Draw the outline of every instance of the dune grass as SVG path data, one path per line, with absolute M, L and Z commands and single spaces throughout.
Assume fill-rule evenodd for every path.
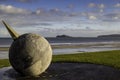
M 0 59 L 0 68 L 10 66 L 9 60 L 7 59 Z
M 100 64 L 114 67 L 120 69 L 120 50 L 117 50 L 113 51 L 109 51 L 95 52 L 82 53 L 74 54 L 66 54 L 58 55 L 54 55 L 53 58 L 52 62 L 82 62 L 89 63 Z M 8 59 L 0 59 L 0 68 L 10 66 Z

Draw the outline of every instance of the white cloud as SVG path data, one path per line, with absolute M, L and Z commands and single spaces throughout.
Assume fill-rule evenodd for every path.
M 120 20 L 120 16 L 119 12 L 117 13 L 113 13 L 115 12 L 111 13 L 110 13 L 103 15 L 103 20 L 109 22 L 119 22 Z
M 56 36 L 54 35 L 62 33 L 74 36 L 95 36 L 102 32 L 103 31 L 92 30 L 91 33 L 89 29 L 104 29 L 108 30 L 107 29 L 102 27 L 107 27 L 106 26 L 99 26 L 102 22 L 106 22 L 104 21 L 105 19 L 108 23 L 109 25 L 110 21 L 110 20 L 115 21 L 115 22 L 120 20 L 120 16 L 119 12 L 113 13 L 110 14 L 109 12 L 107 13 L 104 12 L 104 8 L 107 7 L 103 4 L 98 4 L 92 3 L 88 5 L 90 9 L 90 11 L 93 7 L 95 11 L 91 11 L 77 12 L 72 11 L 70 14 L 69 9 L 67 13 L 67 11 L 60 10 L 59 8 L 47 9 L 42 8 L 36 9 L 37 10 L 33 12 L 25 9 L 14 7 L 16 6 L 6 5 L 0 5 L 0 19 L 7 20 L 7 21 L 11 26 L 15 27 L 18 31 L 19 32 L 20 30 L 20 33 L 30 32 L 34 32 L 39 33 L 45 36 Z M 0 31 L 1 33 L 1 35 L 5 35 L 7 36 L 9 35 L 5 32 Z M 80 27 L 78 29 L 77 25 L 79 25 L 80 23 Z M 116 24 L 113 25 L 115 28 L 118 24 L 115 26 L 114 26 Z M 73 25 L 68 25 L 68 24 L 72 24 Z M 71 4 L 71 8 L 73 8 L 72 6 Z M 25 15 L 23 14 L 27 14 L 28 15 Z M 113 27 L 111 29 L 112 31 Z M 60 29 L 55 29 L 58 28 Z M 0 25 L 1 27 L 1 23 Z M 85 29 L 86 27 L 86 31 Z M 14 15 L 11 15 L 12 14 Z M 92 25 L 93 24 L 95 25 Z M 77 34 L 79 35 L 76 35 Z
M 7 30 L 3 27 L 3 28 L 0 29 L 0 36 L 4 37 L 9 36 L 10 36 Z
M 49 10 L 52 12 L 57 12 L 61 11 L 57 8 L 54 8 Z
M 32 3 L 30 2 L 34 3 L 33 2 L 41 1 L 39 0 L 12 0 L 15 1 L 23 3 Z
M 118 3 L 114 5 L 114 7 L 118 7 L 119 8 L 120 7 L 120 3 Z
M 105 10 L 106 5 L 102 3 L 102 4 L 90 3 L 88 5 L 89 8 L 95 8 L 92 10 L 91 11 L 97 14 L 98 13 L 103 13 Z
M 88 6 L 89 7 L 91 8 L 96 7 L 96 4 L 94 3 L 89 3 Z
M 43 8 L 39 8 L 34 12 L 32 13 L 36 14 L 40 16 L 53 17 L 58 17 L 56 16 L 62 17 L 68 15 L 70 15 L 66 13 L 68 12 L 65 12 L 59 9 L 60 8 L 56 8 L 48 9 L 48 10 Z
M 91 20 L 96 20 L 97 18 L 97 17 L 93 15 L 89 15 L 88 18 Z
M 30 13 L 30 11 L 20 8 L 15 7 L 11 5 L 0 5 L 0 12 L 10 14 L 26 14 Z
M 105 7 L 105 5 L 104 4 L 100 4 L 97 6 L 101 9 L 104 9 Z
M 15 1 L 24 2 L 28 2 L 32 0 L 17 0 Z
M 38 15 L 41 14 L 41 10 L 36 10 L 36 14 Z
M 102 13 L 103 11 L 104 13 L 104 9 L 103 9 L 98 10 Z
M 113 19 L 118 20 L 119 18 L 120 17 L 117 16 L 113 17 Z
M 68 7 L 69 9 L 73 9 L 75 6 L 73 4 L 69 4 Z
M 15 2 L 19 2 L 26 3 L 38 1 L 40 0 L 12 0 L 11 1 Z M 10 1 L 11 0 L 4 0 L 0 0 L 0 2 Z

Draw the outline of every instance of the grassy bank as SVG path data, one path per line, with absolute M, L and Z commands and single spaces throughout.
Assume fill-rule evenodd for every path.
M 10 66 L 9 60 L 7 59 L 0 59 L 0 68 Z
M 82 53 L 74 54 L 70 54 L 58 55 L 54 55 L 53 58 L 52 62 L 82 62 L 89 63 L 100 64 L 110 66 L 117 68 L 119 68 L 120 70 L 120 50 L 116 50 L 114 51 L 110 51 L 96 52 Z M 10 65 L 8 59 L 1 59 L 0 62 L 0 69 L 2 67 L 9 66 Z
M 71 54 L 57 55 L 53 56 L 53 62 L 82 62 L 89 63 L 100 64 L 110 66 L 117 68 L 119 68 L 120 70 L 120 50 L 116 50 L 114 51 L 108 51 L 96 52 L 82 53 L 75 54 Z

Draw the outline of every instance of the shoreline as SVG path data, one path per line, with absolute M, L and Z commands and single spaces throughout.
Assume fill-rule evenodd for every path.
M 101 42 L 97 43 L 95 42 L 93 43 L 81 43 L 75 44 L 77 43 L 73 44 L 65 44 L 51 45 L 51 46 L 53 50 L 53 55 L 66 54 L 77 53 L 92 52 L 108 51 L 115 50 L 120 50 L 120 42 Z M 3 54 L 8 53 L 9 47 L 2 47 L 1 45 L 0 50 L 0 57 L 1 55 L 4 56 Z
M 51 46 L 53 50 L 53 55 L 60 55 L 63 54 L 61 55 L 67 54 L 71 54 L 75 53 L 73 54 L 84 53 L 94 52 L 109 51 L 116 50 L 120 50 L 120 42 L 101 42 L 97 43 L 96 42 L 92 43 L 86 43 L 72 44 L 63 44 L 59 45 L 61 44 L 57 45 L 51 45 Z M 0 46 L 0 59 L 8 59 L 8 53 L 9 47 L 5 46 L 7 47 L 4 47 Z
M 89 47 L 103 47 L 101 46 L 106 47 L 120 47 L 120 42 L 90 42 L 86 43 L 72 43 L 68 44 L 62 43 L 64 44 L 59 44 L 55 45 L 51 44 L 52 49 L 57 49 L 70 48 L 76 48 Z M 0 46 L 0 52 L 1 50 L 4 51 L 9 50 L 9 47 L 8 46 L 4 47 Z

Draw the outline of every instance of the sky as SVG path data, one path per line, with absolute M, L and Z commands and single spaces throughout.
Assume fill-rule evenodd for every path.
M 95 37 L 99 35 L 118 34 L 120 34 L 120 0 L 0 0 L 0 37 L 10 37 L 10 36 L 4 26 L 1 21 L 4 20 L 12 26 L 19 34 L 30 33 L 34 33 L 39 34 L 46 37 L 54 37 L 58 35 L 63 35 L 63 34 L 75 37 Z

